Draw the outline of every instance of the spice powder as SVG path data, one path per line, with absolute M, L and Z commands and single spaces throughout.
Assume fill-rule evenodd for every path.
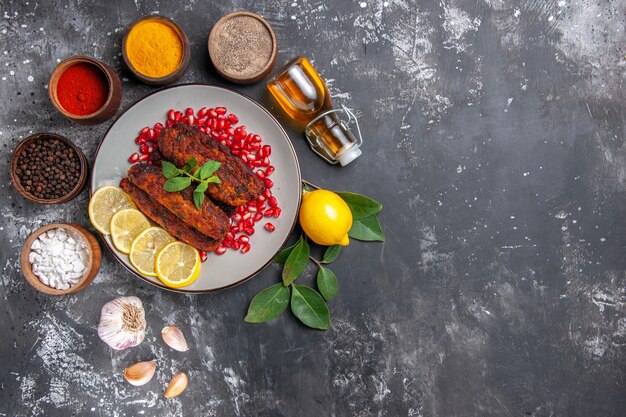
M 263 69 L 271 58 L 273 47 L 273 43 L 271 34 L 262 22 L 253 17 L 244 15 L 233 17 L 222 24 L 217 34 L 213 53 L 211 57 L 215 66 L 223 72 L 240 78 L 253 76 Z

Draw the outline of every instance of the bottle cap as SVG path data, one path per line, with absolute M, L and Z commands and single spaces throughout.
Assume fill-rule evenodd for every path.
M 362 153 L 361 149 L 357 146 L 353 146 L 353 147 L 349 149 L 344 152 L 339 156 L 338 160 L 341 166 L 345 166 L 347 165 L 355 159 L 359 157 Z

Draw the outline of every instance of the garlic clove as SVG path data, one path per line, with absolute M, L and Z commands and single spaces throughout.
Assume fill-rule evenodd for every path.
M 150 381 L 154 375 L 156 370 L 156 359 L 151 361 L 147 361 L 139 362 L 126 368 L 124 372 L 124 378 L 131 384 L 135 386 L 140 386 L 144 385 Z
M 170 325 L 163 328 L 162 331 L 162 336 L 165 343 L 172 348 L 180 352 L 184 352 L 189 350 L 189 348 L 185 338 L 181 330 L 175 326 Z
M 173 376 L 168 385 L 165 391 L 164 396 L 167 398 L 173 398 L 179 395 L 187 388 L 188 384 L 188 378 L 186 374 L 182 372 L 179 372 Z

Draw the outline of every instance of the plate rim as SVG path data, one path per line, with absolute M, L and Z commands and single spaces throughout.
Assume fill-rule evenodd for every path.
M 243 93 L 230 88 L 206 83 L 183 83 L 159 89 L 148 94 L 135 101 L 121 112 L 115 119 L 107 129 L 101 138 L 95 152 L 93 165 L 89 177 L 89 198 L 93 195 L 94 170 L 93 169 L 100 152 L 102 144 L 112 128 L 128 111 L 136 106 L 149 97 L 164 92 L 164 91 L 181 87 L 198 86 L 216 88 L 238 95 L 251 102 L 266 113 L 270 118 L 278 127 L 284 136 L 294 158 L 297 170 L 298 181 L 301 185 L 302 181 L 301 170 L 297 154 L 289 136 L 283 127 L 273 115 L 263 106 L 256 100 Z M 107 241 L 103 233 L 97 232 L 104 242 L 107 249 L 124 268 L 143 281 L 160 289 L 182 294 L 202 294 L 213 293 L 237 286 L 246 282 L 258 274 L 265 269 L 282 249 L 285 244 L 289 239 L 296 225 L 298 217 L 297 210 L 288 233 L 276 252 L 262 265 L 255 271 L 240 280 L 228 285 L 216 288 L 204 290 L 184 290 L 184 288 L 171 288 L 166 286 L 159 282 L 153 282 L 125 264 Z M 302 193 L 298 193 L 298 198 L 297 205 L 299 208 L 302 198 Z

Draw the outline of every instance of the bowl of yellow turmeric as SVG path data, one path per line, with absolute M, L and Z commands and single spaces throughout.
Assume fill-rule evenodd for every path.
M 151 15 L 142 17 L 133 22 L 126 32 L 122 42 L 122 52 L 125 63 L 137 78 L 149 85 L 163 85 L 171 83 L 182 77 L 187 69 L 190 59 L 190 44 L 185 32 L 172 20 L 159 15 Z

